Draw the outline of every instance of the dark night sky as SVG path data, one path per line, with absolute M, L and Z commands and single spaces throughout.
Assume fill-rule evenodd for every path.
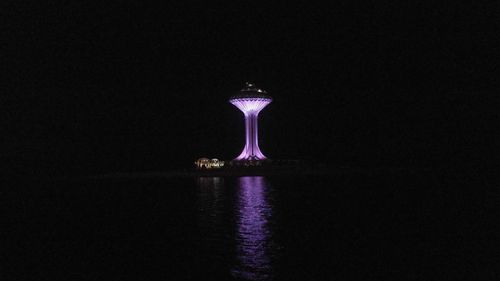
M 232 159 L 243 147 L 243 119 L 241 113 L 227 102 L 228 97 L 243 86 L 245 81 L 252 81 L 272 95 L 276 100 L 260 114 L 261 148 L 268 157 L 329 161 L 335 165 L 435 166 L 483 166 L 499 157 L 499 136 L 495 129 L 498 118 L 500 4 L 494 1 L 463 5 L 426 5 L 401 1 L 391 5 L 369 0 L 358 4 L 351 1 L 336 2 L 326 7 L 235 4 L 221 8 L 207 5 L 190 8 L 150 4 L 107 1 L 98 5 L 70 2 L 54 4 L 8 1 L 2 3 L 1 12 L 3 84 L 2 89 L 2 136 L 5 142 L 3 157 L 16 174 L 56 175 L 169 169 L 177 166 L 189 167 L 195 158 L 202 156 Z

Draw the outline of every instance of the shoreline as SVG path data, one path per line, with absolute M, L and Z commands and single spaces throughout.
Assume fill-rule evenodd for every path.
M 431 171 L 433 169 L 411 168 L 330 168 L 304 169 L 293 168 L 289 169 L 249 169 L 215 170 L 184 170 L 162 171 L 137 172 L 131 173 L 115 173 L 96 175 L 85 177 L 87 179 L 99 180 L 112 179 L 143 179 L 166 178 L 188 178 L 211 177 L 235 177 L 258 176 L 331 176 L 349 174 L 360 174 L 369 175 L 399 173 L 418 173 Z

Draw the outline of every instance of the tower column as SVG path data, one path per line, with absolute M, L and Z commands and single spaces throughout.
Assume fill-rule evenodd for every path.
M 272 98 L 266 95 L 265 91 L 255 88 L 253 84 L 247 83 L 247 87 L 240 91 L 240 94 L 232 97 L 229 101 L 244 113 L 245 119 L 245 146 L 243 150 L 236 160 L 265 160 L 266 158 L 260 150 L 258 143 L 258 120 L 259 112 L 272 101 Z
M 263 159 L 267 158 L 262 154 L 258 145 L 258 113 L 251 112 L 245 116 L 246 136 L 246 142 L 245 149 L 248 154 L 247 156 L 251 158 Z

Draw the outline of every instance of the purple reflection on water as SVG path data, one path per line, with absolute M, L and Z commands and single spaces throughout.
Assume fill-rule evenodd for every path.
M 237 252 L 237 265 L 233 268 L 232 272 L 235 277 L 247 280 L 265 280 L 272 279 L 271 254 L 271 244 L 272 232 L 269 223 L 272 213 L 272 208 L 269 202 L 269 187 L 266 181 L 263 177 L 242 177 L 238 179 L 238 199 L 236 203 L 237 221 L 237 231 L 236 236 Z

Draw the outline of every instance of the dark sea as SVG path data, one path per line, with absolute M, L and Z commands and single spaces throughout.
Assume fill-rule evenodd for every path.
M 353 172 L 326 176 L 210 177 L 171 178 L 150 177 L 44 181 L 29 181 L 1 187 L 0 208 L 2 215 L 0 281 L 39 280 L 500 280 L 499 219 L 497 210 L 500 199 L 498 187 L 484 177 L 461 173 L 399 172 L 357 173 Z

